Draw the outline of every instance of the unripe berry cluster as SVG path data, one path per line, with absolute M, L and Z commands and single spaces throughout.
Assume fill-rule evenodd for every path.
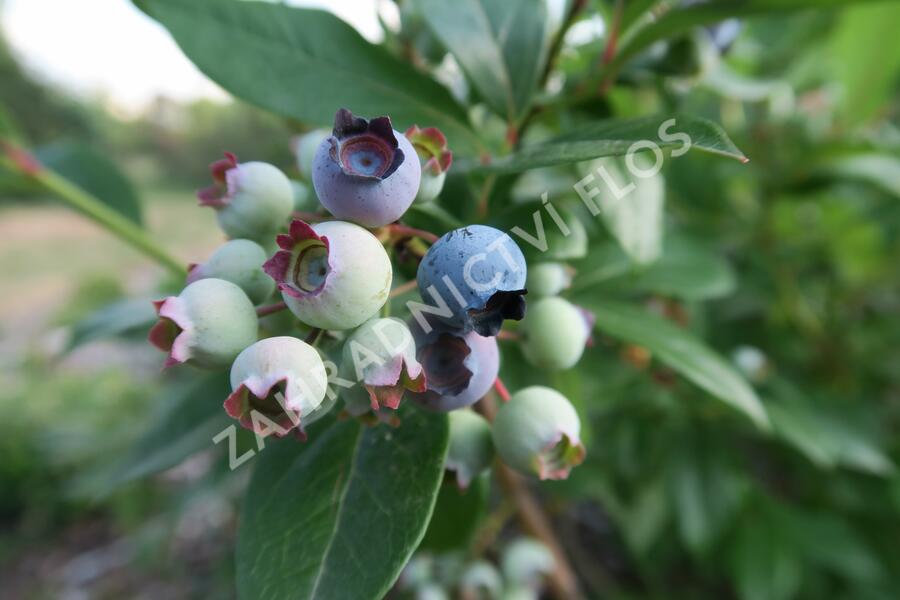
M 463 488 L 491 464 L 495 451 L 511 468 L 543 478 L 562 478 L 584 458 L 578 415 L 567 399 L 549 387 L 529 387 L 509 397 L 498 377 L 500 355 L 497 340 L 506 320 L 523 321 L 519 330 L 525 357 L 539 368 L 570 368 L 580 358 L 591 328 L 583 312 L 556 295 L 567 286 L 570 275 L 565 267 L 550 263 L 537 265 L 529 274 L 522 251 L 509 235 L 495 228 L 474 224 L 447 232 L 424 251 L 424 241 L 438 237 L 396 224 L 414 202 L 431 202 L 441 193 L 452 156 L 439 130 L 413 126 L 404 134 L 394 130 L 388 116 L 367 120 L 340 109 L 331 133 L 315 131 L 295 141 L 301 175 L 310 180 L 315 194 L 271 165 L 257 162 L 241 163 L 230 153 L 210 166 L 214 184 L 198 194 L 202 205 L 214 208 L 220 227 L 230 239 L 201 264 L 190 266 L 185 290 L 157 303 L 159 320 L 150 333 L 151 342 L 168 353 L 167 366 L 182 363 L 210 369 L 231 368 L 231 393 L 223 404 L 228 414 L 259 435 L 295 433 L 330 410 L 338 397 L 330 386 L 340 387 L 345 414 L 369 422 L 398 423 L 396 410 L 405 396 L 427 410 L 450 412 L 451 441 L 446 465 Z M 407 321 L 385 316 L 395 276 L 389 250 L 419 257 L 415 284 L 423 301 L 407 303 L 411 316 Z M 261 340 L 259 316 L 284 308 L 309 330 L 306 340 L 267 327 Z M 496 387 L 505 401 L 492 424 L 469 408 Z M 317 343 L 343 341 L 340 366 L 331 365 Z M 526 280 L 539 297 L 526 318 Z

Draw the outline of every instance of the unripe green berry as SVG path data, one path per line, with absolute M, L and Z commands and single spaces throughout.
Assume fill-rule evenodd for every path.
M 341 221 L 330 221 L 309 225 L 299 220 L 293 220 L 289 235 L 279 235 L 277 239 L 280 249 L 262 267 L 275 280 L 290 311 L 309 326 L 332 330 L 354 329 L 376 314 L 387 301 L 392 281 L 392 264 L 384 248 L 374 235 L 358 225 Z
M 485 418 L 469 409 L 460 409 L 449 413 L 450 440 L 449 447 L 445 465 L 447 469 L 455 472 L 458 486 L 463 489 L 467 488 L 473 479 L 490 467 L 494 452 L 490 426 Z
M 289 179 L 278 168 L 263 162 L 238 163 L 234 155 L 226 152 L 226 159 L 215 162 L 210 167 L 214 181 L 213 186 L 200 191 L 198 196 L 202 205 L 214 208 L 221 228 L 230 238 L 243 238 L 261 241 L 273 236 L 287 224 L 294 206 L 294 192 Z
M 397 318 L 373 318 L 356 329 L 344 343 L 339 374 L 342 379 L 354 382 L 354 386 L 342 391 L 347 411 L 351 416 L 359 416 L 385 408 L 393 410 L 397 409 L 405 391 L 425 392 L 425 378 L 423 370 L 416 357 L 416 345 L 407 324 Z
M 243 349 L 257 340 L 258 322 L 254 307 L 240 287 L 228 281 L 211 278 L 197 281 L 190 284 L 179 294 L 154 303 L 160 318 L 149 334 L 149 340 L 160 349 L 170 353 L 165 366 L 179 363 L 189 363 L 199 367 L 212 369 L 227 367 Z
M 501 561 L 501 567 L 506 581 L 513 586 L 520 586 L 532 589 L 539 587 L 543 579 L 555 569 L 555 562 L 552 552 L 543 544 L 534 539 L 522 537 L 513 542 L 504 550 Z
M 583 462 L 585 451 L 580 439 L 580 420 L 573 406 L 563 395 L 553 389 L 541 386 L 532 386 L 519 391 L 500 407 L 493 424 L 492 431 L 494 445 L 501 459 L 509 466 L 524 474 L 536 475 L 541 479 L 566 479 L 571 468 Z
M 591 332 L 591 324 L 589 316 L 584 310 L 559 297 L 551 297 L 541 299 L 531 304 L 528 312 L 521 325 L 522 349 L 527 360 L 537 367 L 554 370 L 570 369 L 579 361 L 590 338 Z
M 254 304 L 258 304 L 271 297 L 275 289 L 275 282 L 263 271 L 262 266 L 268 258 L 264 249 L 258 244 L 250 240 L 236 239 L 227 242 L 215 250 L 205 263 L 189 266 L 188 283 L 207 278 L 217 278 L 232 282 L 240 287 Z
M 313 162 L 317 151 L 322 142 L 331 135 L 331 131 L 324 129 L 315 129 L 294 138 L 293 143 L 293 149 L 296 156 L 298 170 L 303 178 L 308 182 L 312 180 Z
M 299 339 L 287 336 L 262 339 L 244 349 L 235 359 L 230 372 L 230 379 L 233 392 L 225 401 L 226 413 L 240 421 L 241 425 L 261 435 L 272 433 L 279 435 L 300 426 L 303 421 L 321 408 L 326 395 L 328 382 L 325 366 L 317 350 Z
M 573 270 L 569 266 L 555 262 L 546 262 L 529 265 L 528 270 L 526 284 L 530 297 L 535 297 L 539 298 L 556 296 L 571 285 Z

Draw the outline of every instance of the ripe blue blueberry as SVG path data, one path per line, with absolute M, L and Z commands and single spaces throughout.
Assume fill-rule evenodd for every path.
M 401 320 L 394 318 L 373 318 L 356 329 L 344 343 L 339 374 L 341 378 L 353 382 L 353 386 L 342 391 L 347 413 L 353 416 L 361 416 L 373 411 L 377 414 L 382 409 L 396 410 L 405 391 L 425 392 L 426 386 L 424 371 L 416 357 L 416 346 L 408 326 Z
M 447 172 L 452 162 L 452 154 L 449 150 L 446 138 L 439 129 L 432 127 L 421 129 L 416 125 L 412 125 L 405 133 L 406 138 L 411 142 L 421 162 L 422 174 L 418 192 L 414 201 L 425 203 L 432 201 L 439 195 L 443 187 Z
M 154 304 L 160 318 L 150 331 L 148 338 L 151 343 L 168 354 L 165 367 L 180 363 L 188 363 L 198 367 L 212 369 L 226 367 L 245 348 L 257 340 L 258 320 L 252 303 L 238 286 L 228 281 L 213 278 L 199 280 L 190 284 L 177 296 L 171 296 Z
M 532 386 L 516 392 L 509 401 L 500 406 L 493 423 L 492 432 L 494 444 L 500 458 L 509 466 L 524 474 L 536 475 L 541 479 L 566 479 L 571 468 L 581 463 L 586 453 L 580 439 L 580 420 L 573 406 L 563 395 L 553 389 L 541 386 Z
M 270 298 L 276 287 L 271 278 L 263 271 L 262 266 L 267 258 L 265 250 L 258 244 L 252 241 L 243 239 L 235 239 L 227 242 L 216 249 L 205 263 L 189 265 L 188 283 L 207 278 L 217 278 L 232 282 L 240 287 L 254 304 L 258 304 Z
M 450 411 L 470 405 L 482 398 L 490 389 L 497 377 L 499 369 L 499 354 L 496 338 L 484 337 L 473 331 L 467 333 L 439 326 L 426 333 L 415 324 L 412 329 L 417 349 L 417 357 L 425 372 L 427 390 L 422 393 L 413 394 L 412 398 L 426 408 L 439 411 Z
M 224 403 L 225 411 L 244 427 L 264 436 L 273 433 L 280 436 L 301 425 L 301 421 L 321 410 L 326 394 L 328 381 L 324 363 L 315 348 L 296 338 L 285 336 L 262 339 L 247 347 L 235 359 L 230 372 L 230 380 L 233 392 Z
M 225 153 L 225 158 L 214 163 L 209 167 L 215 184 L 197 193 L 201 205 L 214 208 L 220 227 L 230 238 L 242 238 L 260 241 L 266 240 L 283 228 L 289 218 L 294 205 L 294 193 L 289 179 L 277 168 L 269 164 L 261 162 L 238 163 L 234 154 Z
M 355 222 L 368 227 L 381 227 L 399 219 L 411 205 L 418 191 L 421 175 L 418 157 L 411 143 L 400 133 L 393 130 L 389 117 L 378 117 L 370 121 L 356 117 L 345 108 L 337 111 L 332 135 L 320 144 L 315 157 L 312 178 L 316 193 L 323 206 L 337 218 Z
M 505 319 L 521 320 L 525 314 L 525 298 L 526 264 L 523 254 L 512 238 L 502 231 L 483 225 L 471 225 L 446 233 L 430 248 L 419 265 L 417 276 L 418 288 L 423 299 L 436 308 L 435 316 L 450 326 L 466 332 L 473 330 L 484 336 L 496 336 Z
M 290 233 L 279 235 L 277 239 L 280 250 L 264 264 L 263 269 L 275 280 L 290 311 L 307 325 L 332 330 L 342 330 L 355 328 L 376 314 L 387 301 L 392 281 L 392 267 L 389 257 L 378 239 L 368 231 L 354 224 L 340 221 L 321 222 L 312 226 L 296 219 L 290 226 Z

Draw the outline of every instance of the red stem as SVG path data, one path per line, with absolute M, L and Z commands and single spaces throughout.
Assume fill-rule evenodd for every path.
M 278 302 L 272 304 L 260 306 L 256 308 L 256 313 L 258 317 L 263 317 L 275 313 L 279 312 L 287 308 L 286 304 L 283 302 Z
M 403 284 L 402 284 L 391 290 L 389 294 L 389 298 L 393 298 L 403 294 L 416 288 L 417 286 L 417 280 L 412 280 Z
M 505 385 L 498 375 L 494 383 L 494 387 L 497 393 L 503 402 L 508 402 L 511 397 L 509 392 Z
M 434 244 L 439 238 L 439 236 L 433 233 L 420 229 L 415 228 L 400 224 L 392 224 L 387 226 L 389 234 L 393 237 L 417 237 Z

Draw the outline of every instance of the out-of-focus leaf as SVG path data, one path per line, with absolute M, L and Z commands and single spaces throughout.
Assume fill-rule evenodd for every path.
M 900 45 L 893 43 L 872 44 L 872 40 L 891 40 L 900 28 L 900 7 L 897 3 L 883 2 L 870 5 L 855 6 L 844 12 L 832 37 L 832 58 L 837 79 L 842 86 L 841 106 L 843 115 L 850 124 L 863 122 L 871 117 L 886 104 L 895 88 L 900 70 Z
M 631 260 L 638 265 L 648 265 L 657 260 L 662 252 L 663 236 L 663 210 L 665 195 L 665 186 L 663 177 L 657 173 L 650 177 L 638 177 L 630 175 L 624 161 L 616 158 L 606 158 L 593 161 L 587 164 L 586 172 L 594 173 L 603 168 L 615 184 L 615 192 L 602 193 L 594 199 L 607 228 Z M 639 169 L 648 169 L 653 166 L 635 156 L 635 162 Z
M 72 326 L 67 348 L 71 350 L 85 343 L 99 339 L 129 335 L 138 332 L 145 333 L 156 319 L 156 313 L 150 300 L 144 299 L 124 299 L 104 306 Z
M 230 392 L 228 377 L 221 372 L 202 376 L 190 381 L 180 378 L 167 385 L 160 395 L 158 407 L 146 430 L 139 438 L 128 454 L 113 469 L 110 476 L 95 489 L 94 493 L 104 493 L 130 481 L 160 472 L 176 465 L 197 452 L 215 447 L 212 438 L 234 422 L 225 413 L 222 404 Z
M 605 291 L 618 293 L 649 292 L 694 301 L 714 299 L 727 296 L 735 290 L 736 277 L 730 263 L 713 250 L 681 237 L 671 236 L 666 239 L 663 252 L 659 259 L 646 267 L 635 265 L 618 246 L 611 244 L 595 244 L 586 258 L 574 264 L 576 272 L 572 287 L 573 291 Z
M 491 221 L 492 225 L 508 233 L 522 250 L 528 261 L 543 261 L 577 259 L 586 255 L 588 251 L 588 238 L 584 226 L 574 213 L 561 204 L 555 203 L 553 207 L 566 229 L 561 228 L 542 203 L 538 201 L 518 204 L 498 215 Z
M 460 490 L 454 477 L 448 477 L 441 486 L 432 517 L 419 549 L 439 552 L 445 552 L 466 546 L 471 539 L 487 508 L 490 477 L 486 474 L 474 479 L 466 490 Z
M 700 552 L 708 548 L 735 512 L 747 488 L 745 482 L 713 453 L 684 448 L 678 452 L 678 457 L 671 465 L 669 471 L 669 487 L 681 536 L 687 546 L 695 552 Z
M 480 94 L 495 111 L 514 122 L 528 107 L 538 82 L 546 58 L 547 46 L 547 9 L 544 0 L 462 0 L 454 2 L 439 0 L 415 0 L 416 6 L 429 27 L 454 56 Z
M 412 205 L 404 215 L 403 222 L 411 226 L 424 229 L 440 235 L 449 230 L 462 227 L 464 223 L 437 204 L 417 204 Z
M 303 598 L 329 598 L 380 599 L 387 592 L 425 533 L 444 473 L 443 464 L 448 442 L 447 415 L 430 414 L 411 408 L 401 414 L 402 423 L 397 429 L 386 426 L 365 427 L 352 420 L 338 421 L 327 419 L 311 425 L 305 445 L 292 438 L 269 442 L 257 462 L 243 507 L 237 550 L 237 586 L 240 597 L 260 599 Z
M 842 466 L 876 475 L 885 476 L 895 473 L 895 465 L 872 437 L 854 423 L 842 418 L 826 406 L 812 405 L 795 389 L 782 380 L 774 380 L 772 384 L 773 393 L 777 399 L 766 404 L 776 435 L 794 447 L 817 465 L 824 468 Z
M 828 160 L 820 167 L 816 169 L 816 174 L 830 178 L 857 180 L 869 183 L 896 197 L 900 197 L 900 158 L 886 154 L 866 153 L 837 158 Z
M 823 566 L 852 579 L 871 582 L 880 579 L 884 574 L 884 569 L 860 535 L 845 521 L 838 516 L 830 514 L 811 513 L 807 511 L 792 511 L 789 519 L 783 519 L 793 538 L 805 557 Z
M 657 358 L 704 390 L 748 416 L 759 428 L 768 429 L 769 421 L 764 408 L 752 387 L 741 377 L 727 361 L 687 331 L 661 317 L 619 302 L 600 300 L 595 297 L 582 294 L 575 299 L 576 303 L 592 311 L 596 318 L 596 330 L 600 333 L 613 336 L 646 348 Z
M 41 163 L 64 177 L 135 223 L 142 224 L 142 213 L 140 200 L 135 189 L 127 178 L 111 160 L 96 150 L 84 144 L 72 142 L 59 142 L 39 149 L 34 153 Z
M 742 600 L 786 600 L 794 595 L 801 582 L 802 566 L 786 532 L 770 519 L 758 515 L 755 519 L 746 519 L 738 533 L 736 541 L 731 547 L 731 566 L 739 595 Z
M 690 137 L 691 149 L 726 156 L 744 162 L 748 160 L 718 125 L 705 119 L 680 115 L 670 116 L 652 116 L 633 119 L 616 119 L 583 124 L 577 130 L 541 143 L 525 146 L 514 154 L 493 160 L 487 164 L 461 163 L 460 167 L 479 172 L 513 173 L 536 168 L 584 161 L 601 157 L 626 155 L 635 143 L 651 142 L 663 149 L 672 149 L 678 153 L 686 148 L 686 139 L 673 137 L 680 134 Z M 594 187 L 602 187 L 603 182 L 596 177 L 589 182 Z M 634 148 L 647 150 L 647 146 Z
M 224 0 L 138 0 L 136 4 L 168 29 L 188 57 L 207 75 L 237 97 L 280 114 L 311 124 L 331 126 L 336 110 L 342 106 L 365 117 L 389 115 L 400 132 L 412 124 L 438 127 L 445 133 L 454 152 L 475 154 L 482 145 L 469 126 L 466 114 L 441 85 L 390 55 L 387 51 L 364 40 L 351 26 L 329 13 L 319 10 L 295 8 L 273 3 Z
M 713 24 L 731 17 L 745 17 L 806 9 L 818 9 L 839 8 L 855 4 L 859 0 L 718 0 L 711 2 L 694 3 L 669 10 L 645 26 L 638 29 L 624 41 L 608 68 L 614 72 L 628 61 L 658 41 L 675 37 L 688 32 L 696 27 Z

